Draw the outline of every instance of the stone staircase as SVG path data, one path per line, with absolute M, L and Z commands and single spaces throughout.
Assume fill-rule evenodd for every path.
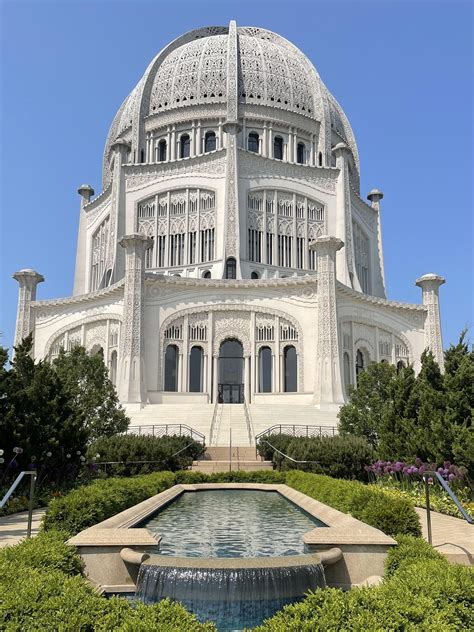
M 248 430 L 244 404 L 218 404 L 216 414 L 215 425 L 209 442 L 210 446 L 225 446 L 229 445 L 246 446 L 251 446 L 251 441 Z
M 251 404 L 249 408 L 254 434 L 258 434 L 274 425 L 298 425 L 323 426 L 328 427 L 328 431 L 332 433 L 332 427 L 338 427 L 337 411 L 322 411 L 311 405 L 305 404 Z
M 244 404 L 219 404 L 211 437 L 211 428 L 214 412 L 214 405 L 200 402 L 180 403 L 149 404 L 142 409 L 135 406 L 124 406 L 131 420 L 131 426 L 141 426 L 143 432 L 146 426 L 169 424 L 184 424 L 203 434 L 207 446 L 228 446 L 230 441 L 230 429 L 232 429 L 232 444 L 243 447 L 252 445 L 248 435 Z M 332 427 L 338 426 L 337 411 L 321 411 L 309 404 L 284 403 L 258 404 L 251 403 L 249 407 L 252 429 L 252 437 L 274 425 L 314 425 L 328 427 L 328 432 L 332 434 Z
M 255 447 L 246 446 L 226 447 L 209 447 L 201 459 L 193 463 L 192 470 L 210 474 L 208 473 L 235 471 L 253 471 L 272 470 L 272 465 L 271 461 L 265 461 L 260 457 L 256 455 Z

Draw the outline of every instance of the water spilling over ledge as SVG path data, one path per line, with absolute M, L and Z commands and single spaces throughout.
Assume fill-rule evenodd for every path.
M 307 591 L 326 586 L 324 571 L 319 555 L 286 556 L 262 559 L 201 559 L 177 558 L 154 555 L 140 565 L 136 593 L 137 597 L 146 603 L 153 603 L 167 597 L 182 603 L 202 621 L 214 621 L 219 630 L 237 630 L 257 625 L 287 604 L 301 599 Z

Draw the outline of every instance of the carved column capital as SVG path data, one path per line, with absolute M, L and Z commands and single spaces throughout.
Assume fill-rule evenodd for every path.
M 439 287 L 446 282 L 444 277 L 430 273 L 421 277 L 416 280 L 416 285 L 422 289 L 422 303 L 427 307 L 427 315 L 424 328 L 425 338 L 425 348 L 431 350 L 441 370 L 444 371 L 444 357 L 441 328 L 439 302 Z
M 34 316 L 31 309 L 31 303 L 36 300 L 36 293 L 37 285 L 44 281 L 44 277 L 33 269 L 23 269 L 13 274 L 13 278 L 18 282 L 19 286 L 18 304 L 15 337 L 14 345 L 17 345 L 34 330 Z

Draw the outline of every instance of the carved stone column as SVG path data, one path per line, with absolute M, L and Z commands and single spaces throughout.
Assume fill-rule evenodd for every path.
M 339 175 L 336 184 L 336 219 L 335 236 L 343 241 L 345 246 L 344 251 L 337 253 L 337 259 L 338 277 L 340 281 L 346 285 L 355 289 L 361 291 L 360 285 L 354 270 L 354 255 L 353 250 L 352 227 L 350 203 L 350 195 L 348 161 L 350 154 L 349 148 L 343 143 L 339 143 L 332 150 L 336 158 L 336 165 L 339 170 Z
M 121 342 L 121 360 L 120 364 L 119 397 L 122 402 L 146 404 L 147 398 L 147 389 L 145 375 L 144 340 L 144 301 L 145 279 L 145 252 L 152 244 L 151 238 L 138 234 L 131 234 L 123 237 L 119 243 L 125 250 L 125 282 L 124 291 L 123 334 Z
M 78 295 L 86 293 L 88 269 L 87 262 L 87 217 L 84 209 L 85 205 L 89 203 L 91 198 L 95 194 L 93 189 L 89 184 L 84 184 L 79 187 L 78 192 L 81 197 L 79 226 L 77 242 L 76 259 L 75 273 L 73 295 Z
M 343 241 L 335 237 L 323 236 L 313 242 L 310 247 L 316 251 L 317 260 L 318 304 L 316 374 L 314 401 L 322 407 L 331 407 L 344 401 L 341 379 L 341 374 L 338 333 L 336 294 L 336 254 L 344 245 Z
M 445 283 L 445 279 L 441 276 L 433 274 L 427 274 L 416 280 L 416 285 L 422 289 L 422 302 L 427 308 L 427 315 L 424 328 L 425 340 L 425 348 L 430 350 L 433 354 L 441 370 L 444 371 L 444 358 L 440 320 L 439 299 L 439 287 Z
M 23 269 L 13 274 L 13 278 L 18 282 L 19 286 L 18 304 L 16 326 L 14 346 L 18 345 L 26 337 L 34 330 L 34 315 L 31 309 L 31 303 L 36 300 L 36 293 L 37 285 L 44 281 L 44 277 L 37 272 L 31 269 Z
M 384 267 L 384 263 L 382 242 L 381 219 L 381 205 L 380 203 L 384 196 L 384 194 L 379 189 L 372 189 L 367 196 L 368 199 L 371 203 L 372 208 L 377 212 L 377 241 L 379 257 L 380 271 L 381 279 L 383 287 L 383 296 L 385 297 L 386 293 L 386 289 Z

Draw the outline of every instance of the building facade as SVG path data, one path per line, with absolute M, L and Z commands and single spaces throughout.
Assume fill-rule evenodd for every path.
M 135 423 L 191 422 L 205 432 L 209 442 L 226 443 L 218 428 L 218 404 L 241 404 L 242 420 L 233 407 L 235 433 L 242 424 L 242 441 L 251 441 L 254 431 L 289 420 L 325 425 L 336 423 L 336 413 L 358 375 L 372 360 L 419 365 L 421 352 L 430 347 L 441 367 L 443 362 L 438 295 L 443 278 L 429 273 L 416 281 L 422 290 L 422 304 L 406 304 L 386 299 L 381 226 L 381 191 L 373 189 L 363 201 L 359 187 L 360 164 L 355 139 L 346 116 L 305 55 L 286 39 L 265 29 L 238 26 L 232 21 L 229 26 L 201 28 L 182 35 L 159 52 L 114 118 L 105 146 L 102 191 L 96 198 L 90 185 L 80 186 L 81 199 L 74 290 L 72 297 L 37 302 L 36 286 L 44 277 L 29 268 L 13 275 L 20 285 L 16 341 L 33 331 L 36 358 L 53 357 L 61 350 L 78 344 L 103 355 L 121 399 Z

